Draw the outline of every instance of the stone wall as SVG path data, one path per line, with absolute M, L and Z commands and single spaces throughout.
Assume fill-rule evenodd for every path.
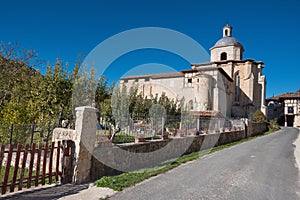
M 262 123 L 257 122 L 253 122 L 249 121 L 248 123 L 247 130 L 247 137 L 250 137 L 258 135 L 263 133 L 268 130 L 267 123 L 262 122 Z
M 296 127 L 300 128 L 300 114 L 296 115 L 295 116 L 294 123 L 294 127 Z
M 110 148 L 95 148 L 93 154 L 91 174 L 91 180 L 96 180 L 104 176 L 116 175 L 122 173 L 122 171 L 129 171 L 156 166 L 165 161 L 182 156 L 182 155 L 209 149 L 215 146 L 226 144 L 245 138 L 245 131 L 235 131 L 233 132 L 229 132 L 218 134 L 211 134 L 178 138 L 163 140 L 158 140 L 149 142 L 124 144 L 116 145 Z M 109 166 L 118 166 L 118 170 L 113 167 Z M 105 160 L 106 165 L 101 161 Z
M 164 140 L 157 140 L 141 143 L 134 143 L 114 145 L 107 147 L 95 148 L 96 126 L 96 115 L 97 109 L 89 107 L 80 107 L 76 109 L 76 123 L 75 130 L 61 129 L 55 129 L 53 136 L 53 141 L 73 141 L 75 146 L 74 153 L 72 156 L 73 162 L 71 171 L 73 183 L 81 183 L 99 179 L 100 177 L 119 174 L 125 171 L 130 171 L 155 166 L 170 159 L 179 157 L 182 155 L 209 149 L 215 146 L 222 145 L 241 140 L 247 137 L 254 136 L 262 133 L 268 129 L 265 123 L 257 123 L 247 122 L 248 126 L 247 132 L 243 130 L 222 133 L 206 134 L 197 136 L 181 137 Z

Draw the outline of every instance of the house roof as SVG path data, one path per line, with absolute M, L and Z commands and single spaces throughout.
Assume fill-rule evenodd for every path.
M 265 100 L 270 101 L 276 100 L 277 101 L 281 99 L 291 99 L 300 98 L 300 92 L 290 93 L 291 92 L 282 94 L 272 97 L 271 97 Z

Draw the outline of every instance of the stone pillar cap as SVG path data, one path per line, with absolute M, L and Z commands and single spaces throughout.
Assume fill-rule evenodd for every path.
M 80 106 L 82 107 L 77 107 L 76 106 L 75 111 L 81 111 L 85 110 L 89 111 L 93 111 L 97 112 L 98 110 L 99 109 L 89 106 Z

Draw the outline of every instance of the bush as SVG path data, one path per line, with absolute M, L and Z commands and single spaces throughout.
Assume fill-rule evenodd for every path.
M 272 119 L 274 120 L 270 120 L 269 125 L 269 129 L 275 131 L 280 129 L 280 127 L 278 123 L 277 124 L 277 119 Z
M 258 110 L 254 113 L 253 118 L 255 122 L 266 122 L 266 117 L 263 113 L 262 111 Z
M 116 134 L 115 137 L 114 137 L 112 142 L 115 144 L 128 143 L 134 142 L 135 141 L 135 137 L 131 135 L 120 134 Z

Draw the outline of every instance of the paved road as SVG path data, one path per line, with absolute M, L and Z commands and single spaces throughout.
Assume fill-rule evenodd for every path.
M 297 194 L 300 190 L 298 183 L 298 169 L 295 165 L 294 148 L 293 142 L 297 139 L 300 130 L 293 128 L 285 128 L 280 131 L 267 136 L 220 151 L 179 167 L 164 174 L 150 179 L 134 187 L 125 190 L 114 195 L 111 199 L 133 200 L 136 199 L 169 199 L 178 199 L 182 200 L 191 199 L 209 199 L 216 200 L 220 199 L 241 200 L 264 200 L 268 199 L 273 200 L 296 200 L 300 198 Z
M 40 186 L 37 188 L 33 188 L 26 191 L 22 191 L 5 195 L 3 196 L 0 195 L 0 199 L 7 200 L 52 200 L 56 199 L 63 198 L 70 195 L 78 194 L 82 191 L 86 190 L 89 186 L 89 184 L 76 185 L 72 184 L 65 184 L 63 185 L 56 185 Z

